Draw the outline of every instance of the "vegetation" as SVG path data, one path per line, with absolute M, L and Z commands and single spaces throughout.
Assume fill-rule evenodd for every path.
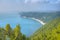
M 60 18 L 58 18 L 54 19 L 53 21 L 51 21 L 39 29 L 31 36 L 31 40 L 60 40 Z
M 38 29 L 30 38 L 26 37 L 25 35 L 21 33 L 21 29 L 20 25 L 16 25 L 16 26 L 13 30 L 10 25 L 11 24 L 7 24 L 5 28 L 0 28 L 0 40 L 60 40 L 60 18 L 57 18 L 49 22 L 43 26 Z
M 5 28 L 4 30 L 4 28 L 0 28 L 0 40 L 29 40 L 29 38 L 27 38 L 23 33 L 22 35 L 20 25 L 17 25 L 16 28 L 12 29 L 10 25 L 11 24 L 7 24 Z

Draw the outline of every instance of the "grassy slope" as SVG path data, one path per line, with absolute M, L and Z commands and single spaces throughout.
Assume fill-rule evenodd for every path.
M 35 32 L 31 37 L 31 40 L 60 40 L 60 18 L 57 18 L 53 20 L 48 23 Z

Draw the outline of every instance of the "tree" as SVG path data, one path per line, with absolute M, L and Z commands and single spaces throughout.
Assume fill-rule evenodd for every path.
M 26 40 L 26 36 L 24 34 L 22 37 L 22 40 Z
M 7 37 L 11 39 L 12 35 L 12 29 L 10 25 L 11 24 L 7 24 L 5 28 L 6 34 L 6 40 L 7 38 Z
M 16 25 L 16 29 L 15 27 L 14 32 L 15 37 L 14 40 L 22 40 L 22 35 L 20 25 Z
M 16 25 L 16 28 L 13 29 L 13 31 L 10 25 L 10 24 L 7 24 L 5 28 L 4 30 L 4 28 L 0 28 L 0 40 L 31 40 L 23 34 L 22 35 L 21 30 L 20 25 Z M 2 38 L 1 39 L 1 37 L 2 37 Z
M 9 34 L 9 37 L 12 31 L 12 27 L 11 29 L 10 24 L 7 24 L 5 29 L 7 33 L 8 36 Z
M 2 28 L 0 28 L 0 40 L 6 40 L 5 35 L 5 30 Z

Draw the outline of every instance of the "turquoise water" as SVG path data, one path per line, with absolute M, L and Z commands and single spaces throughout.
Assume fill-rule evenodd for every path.
M 27 18 L 23 18 L 18 15 L 19 14 L 13 14 L 15 15 L 11 14 L 7 14 L 7 16 L 5 13 L 4 17 L 2 14 L 0 17 L 0 25 L 1 27 L 5 27 L 6 24 L 10 24 L 12 28 L 16 28 L 14 27 L 18 24 L 20 24 L 21 28 L 21 32 L 27 36 L 29 36 L 35 32 L 40 26 L 42 26 L 40 23 L 34 20 Z

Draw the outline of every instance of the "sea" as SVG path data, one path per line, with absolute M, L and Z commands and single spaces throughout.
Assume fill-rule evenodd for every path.
M 0 27 L 5 28 L 6 24 L 10 24 L 10 25 L 13 30 L 16 26 L 16 25 L 20 24 L 21 30 L 21 32 L 27 36 L 30 36 L 31 35 L 38 29 L 42 26 L 42 24 L 34 20 L 29 18 L 25 18 L 21 17 L 18 13 L 0 13 Z

